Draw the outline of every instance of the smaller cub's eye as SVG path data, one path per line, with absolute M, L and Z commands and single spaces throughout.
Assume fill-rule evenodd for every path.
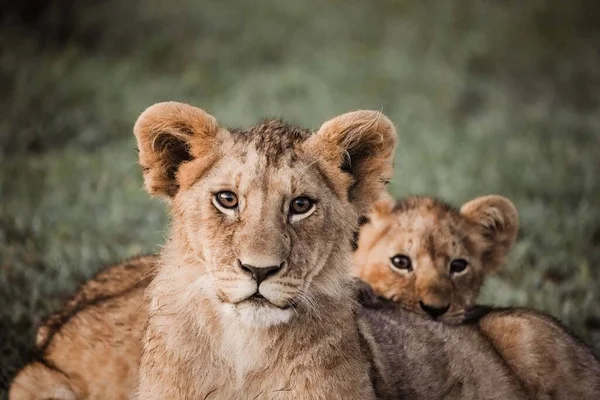
M 236 194 L 230 191 L 221 191 L 216 194 L 215 197 L 216 202 L 222 207 L 226 209 L 232 209 L 238 207 L 238 199 Z
M 465 271 L 468 265 L 467 261 L 463 259 L 456 259 L 451 261 L 450 266 L 450 273 L 452 274 L 456 274 Z
M 412 271 L 412 263 L 410 258 L 404 255 L 399 254 L 394 256 L 390 259 L 393 266 L 395 268 L 400 269 L 398 270 Z
M 295 198 L 291 201 L 290 206 L 290 213 L 292 214 L 299 215 L 304 214 L 311 210 L 315 202 L 309 198 L 304 196 L 299 197 Z

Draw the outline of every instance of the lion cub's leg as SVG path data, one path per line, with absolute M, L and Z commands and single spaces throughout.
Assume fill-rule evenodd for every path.
M 592 350 L 566 331 L 558 322 L 545 315 L 527 309 L 509 309 L 505 310 L 492 310 L 479 321 L 480 329 L 490 340 L 509 365 L 516 373 L 537 399 L 600 399 L 600 360 L 593 354 Z

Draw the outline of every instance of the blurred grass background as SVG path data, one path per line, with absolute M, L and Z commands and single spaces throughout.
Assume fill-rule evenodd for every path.
M 396 173 L 391 189 L 394 194 L 432 194 L 459 204 L 481 194 L 500 193 L 513 199 L 520 211 L 522 225 L 519 241 L 503 271 L 487 282 L 480 302 L 502 305 L 527 305 L 555 315 L 598 350 L 600 341 L 600 3 L 594 0 L 540 0 L 316 1 L 259 1 L 119 0 L 0 1 L 0 389 L 29 356 L 35 325 L 81 282 L 104 265 L 126 257 L 156 251 L 162 243 L 167 220 L 162 203 L 150 200 L 143 190 L 131 128 L 139 112 L 156 101 L 177 100 L 201 106 L 230 126 L 250 125 L 263 116 L 277 116 L 313 129 L 334 115 L 356 108 L 379 108 L 396 122 L 401 136 L 396 162 Z

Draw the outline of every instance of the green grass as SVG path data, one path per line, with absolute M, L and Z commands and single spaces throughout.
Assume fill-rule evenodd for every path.
M 351 109 L 372 108 L 383 110 L 398 126 L 400 137 L 392 192 L 398 196 L 415 193 L 435 195 L 459 204 L 481 194 L 500 193 L 513 199 L 521 214 L 520 238 L 503 270 L 486 284 L 480 301 L 501 305 L 528 305 L 557 316 L 595 348 L 600 348 L 600 123 L 600 60 L 597 50 L 600 39 L 593 31 L 600 8 L 588 0 L 570 2 L 455 0 L 416 2 L 319 1 L 201 2 L 181 0 L 168 4 L 157 0 L 121 2 L 111 0 L 90 8 L 72 4 L 73 19 L 52 14 L 40 23 L 46 29 L 43 35 L 16 22 L 5 23 L 0 34 L 0 264 L 0 376 L 5 381 L 27 359 L 35 326 L 45 314 L 59 307 L 64 296 L 103 265 L 141 253 L 156 251 L 162 243 L 167 222 L 164 206 L 144 193 L 131 128 L 138 114 L 151 103 L 171 99 L 199 105 L 218 117 L 224 125 L 249 125 L 264 116 L 277 116 L 313 129 L 328 118 Z M 53 35 L 66 23 L 68 34 Z

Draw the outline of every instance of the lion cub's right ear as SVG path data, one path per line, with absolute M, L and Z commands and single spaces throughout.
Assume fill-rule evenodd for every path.
M 483 260 L 485 264 L 485 268 L 492 271 L 498 268 L 502 263 L 506 255 L 514 243 L 518 232 L 518 227 L 519 223 L 517 210 L 513 203 L 507 198 L 499 195 L 489 195 L 476 198 L 466 203 L 462 206 L 460 211 L 463 216 L 479 225 L 486 241 L 483 256 Z
M 197 107 L 177 102 L 164 102 L 152 105 L 141 114 L 134 126 L 134 133 L 136 137 L 139 150 L 139 160 L 143 170 L 146 190 L 151 194 L 172 198 L 180 188 L 185 177 L 179 174 L 182 165 L 196 160 L 209 158 L 214 153 L 219 126 L 215 118 Z

